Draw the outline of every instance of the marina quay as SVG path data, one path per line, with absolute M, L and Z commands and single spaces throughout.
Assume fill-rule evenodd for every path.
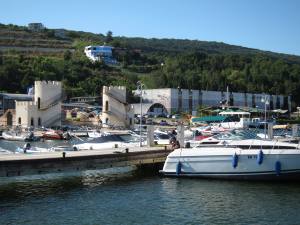
M 57 173 L 78 172 L 78 171 L 104 169 L 115 167 L 137 166 L 141 167 L 149 165 L 155 167 L 155 166 L 159 168 L 164 162 L 169 152 L 170 154 L 170 149 L 159 147 L 138 147 L 134 148 L 119 148 L 95 150 L 60 152 L 51 152 L 26 155 L 27 154 L 7 155 L 0 155 L 0 177 L 24 176 L 27 175 L 37 175 L 53 173 Z

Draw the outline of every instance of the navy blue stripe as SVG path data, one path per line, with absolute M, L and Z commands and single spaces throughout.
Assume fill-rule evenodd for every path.
M 275 174 L 276 172 L 277 171 L 273 171 L 255 172 L 229 172 L 231 173 L 225 172 L 217 172 L 219 173 L 213 172 L 187 172 L 181 171 L 180 175 L 246 175 L 253 174 L 257 175 L 270 174 Z M 282 170 L 281 173 L 295 173 L 299 172 L 300 174 L 300 170 Z M 162 170 L 162 173 L 167 174 L 176 174 L 176 172 L 163 172 Z

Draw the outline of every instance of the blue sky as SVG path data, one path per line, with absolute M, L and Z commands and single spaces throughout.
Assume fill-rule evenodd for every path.
M 209 41 L 215 41 L 289 54 L 300 55 L 300 0 L 175 0 L 61 0 L 1 0 L 0 9 L 0 23 L 9 24 L 26 25 L 31 22 L 41 22 L 49 28 L 62 28 L 100 33 L 105 33 L 110 29 L 115 36 L 169 38 L 193 39 Z

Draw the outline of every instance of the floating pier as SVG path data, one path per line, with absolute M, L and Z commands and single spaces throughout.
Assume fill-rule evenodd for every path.
M 153 164 L 163 164 L 167 156 L 172 150 L 166 147 L 137 147 L 133 148 L 120 148 L 97 150 L 71 151 L 28 154 L 9 154 L 0 156 L 0 177 L 6 177 L 55 173 L 73 172 L 77 171 L 90 170 L 103 169 L 116 167 L 133 166 L 140 166 Z

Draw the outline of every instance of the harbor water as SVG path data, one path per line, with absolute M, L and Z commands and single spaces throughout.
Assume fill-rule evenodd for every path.
M 77 174 L 61 175 L 49 175 L 0 179 L 0 218 L 1 224 L 92 224 L 286 224 L 299 224 L 300 218 L 299 210 L 300 204 L 300 183 L 296 182 L 289 183 L 267 182 L 240 182 L 200 179 L 183 179 L 162 177 L 156 174 L 147 174 L 137 173 L 130 168 L 117 168 L 108 170 L 96 171 L 88 171 Z

